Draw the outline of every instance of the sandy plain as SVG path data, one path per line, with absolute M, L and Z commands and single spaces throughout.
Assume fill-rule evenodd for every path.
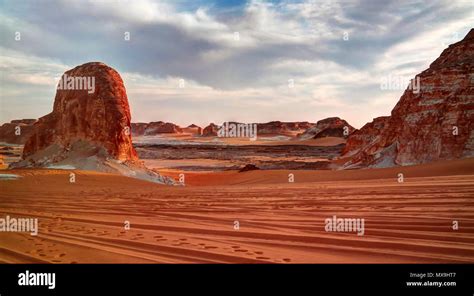
M 339 171 L 290 171 L 286 170 L 237 172 L 185 172 L 185 186 L 165 186 L 118 175 L 79 171 L 75 171 L 75 183 L 70 182 L 70 171 L 42 169 L 7 170 L 0 173 L 19 175 L 18 179 L 0 179 L 0 216 L 39 218 L 39 234 L 33 237 L 28 233 L 0 232 L 0 261 L 11 263 L 124 263 L 379 263 L 474 263 L 474 158 L 408 167 Z M 365 235 L 359 236 L 355 233 L 325 232 L 325 218 L 337 217 L 363 218 L 365 222 Z M 172 170 L 161 172 L 175 177 L 181 172 Z M 404 183 L 398 183 L 399 172 L 404 175 Z M 288 182 L 288 174 L 294 174 L 294 183 Z M 453 221 L 458 221 L 459 230 L 453 230 Z M 125 229 L 126 220 L 130 222 L 130 230 Z M 240 228 L 235 229 L 236 220 Z

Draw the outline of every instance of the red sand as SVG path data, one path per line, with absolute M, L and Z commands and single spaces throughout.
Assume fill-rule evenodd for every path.
M 264 171 L 208 173 L 186 173 L 186 187 L 169 187 L 120 176 L 78 171 L 76 175 L 76 183 L 69 183 L 69 171 L 49 170 L 11 170 L 2 172 L 24 176 L 18 180 L 0 181 L 0 217 L 7 215 L 39 218 L 40 232 L 37 237 L 24 233 L 0 233 L 0 262 L 51 262 L 55 263 L 116 262 L 202 263 L 207 262 L 248 263 L 403 263 L 474 262 L 474 158 L 410 167 L 348 171 Z M 333 216 L 365 219 L 365 236 L 358 236 L 354 233 L 329 233 L 324 230 L 324 220 Z M 295 173 L 295 183 L 288 183 L 288 173 Z M 397 183 L 398 173 L 404 173 L 405 183 Z M 452 220 L 459 220 L 459 230 L 452 230 Z M 124 221 L 131 221 L 131 230 L 124 230 Z M 240 230 L 233 229 L 236 219 L 240 224 Z

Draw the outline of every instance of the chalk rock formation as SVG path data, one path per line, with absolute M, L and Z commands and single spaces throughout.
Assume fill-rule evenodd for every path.
M 8 143 L 13 144 L 25 144 L 25 143 L 31 135 L 33 131 L 33 125 L 36 121 L 36 119 L 21 119 L 19 120 L 13 120 L 9 123 L 4 123 L 0 128 L 0 142 Z
M 266 123 L 257 123 L 257 135 L 263 135 L 267 134 L 272 135 L 287 135 L 289 136 L 294 134 L 300 132 L 300 133 L 305 131 L 309 128 L 314 126 L 314 123 L 304 122 L 290 122 L 273 121 Z
M 271 135 L 273 136 L 277 135 L 288 136 L 293 136 L 296 134 L 301 133 L 305 131 L 309 128 L 314 126 L 314 123 L 304 122 L 290 122 L 273 121 L 265 123 L 256 123 L 257 127 L 257 136 L 267 136 Z M 204 128 L 202 135 L 205 136 L 217 136 L 219 126 L 213 123 Z M 246 123 L 234 122 L 229 122 L 229 124 L 244 124 Z M 252 125 L 255 123 L 251 123 Z
M 218 128 L 217 124 L 211 123 L 206 127 L 204 128 L 202 132 L 202 136 L 209 137 L 213 136 L 217 136 Z
M 137 156 L 132 144 L 130 129 L 130 111 L 126 92 L 120 75 L 113 69 L 102 63 L 87 63 L 66 72 L 67 77 L 80 77 L 95 81 L 95 93 L 89 93 L 87 89 L 76 86 L 72 89 L 58 89 L 55 97 L 53 111 L 49 114 L 40 118 L 34 126 L 34 132 L 25 145 L 23 155 L 24 159 L 54 144 L 67 149 L 76 142 L 81 140 L 105 149 L 109 155 L 119 160 L 137 160 Z
M 474 157 L 474 29 L 471 29 L 465 38 L 461 41 L 451 45 L 431 64 L 429 68 L 416 76 L 412 83 L 415 87 L 407 88 L 389 117 L 379 117 L 350 136 L 342 156 L 351 158 L 345 165 L 346 168 L 361 167 L 386 167 L 398 165 L 409 165 L 425 163 L 440 160 Z
M 346 137 L 356 130 L 346 121 L 337 117 L 331 117 L 318 121 L 314 126 L 309 128 L 303 133 L 297 136 L 301 139 L 307 139 L 327 137 Z
M 177 133 L 181 133 L 183 132 L 182 128 L 175 124 L 161 121 L 145 123 L 132 123 L 131 125 L 132 131 L 132 135 L 137 136 L 150 136 L 162 134 Z
M 182 128 L 183 133 L 187 133 L 196 136 L 201 136 L 202 134 L 202 128 L 194 124 L 192 124 L 184 128 Z
M 146 169 L 139 161 L 135 150 L 132 145 L 130 124 L 131 116 L 125 88 L 119 73 L 103 63 L 94 62 L 84 64 L 64 73 L 63 78 L 65 83 L 57 90 L 54 102 L 53 112 L 40 118 L 34 125 L 34 131 L 25 144 L 21 162 L 17 163 L 15 167 L 27 166 L 32 167 L 62 167 L 110 172 L 119 172 L 126 175 L 163 183 L 168 183 L 166 179 Z M 85 85 L 94 87 L 87 89 Z

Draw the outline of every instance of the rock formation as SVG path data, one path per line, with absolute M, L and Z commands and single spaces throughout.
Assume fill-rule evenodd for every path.
M 131 128 L 132 136 L 143 136 L 145 133 L 146 128 L 148 125 L 148 123 L 131 123 Z
M 145 130 L 145 134 L 143 135 L 154 135 L 164 133 L 181 133 L 182 129 L 178 126 L 172 123 L 171 123 L 159 121 L 157 122 L 150 122 Z
M 296 133 L 300 133 L 305 131 L 309 128 L 314 126 L 314 123 L 304 122 L 290 122 L 273 121 L 266 123 L 257 123 L 257 135 L 264 135 L 266 134 L 271 135 L 293 135 L 296 131 Z
M 439 160 L 474 157 L 474 29 L 471 29 L 465 38 L 461 41 L 451 45 L 432 63 L 428 69 L 415 76 L 415 83 L 419 78 L 420 86 L 419 90 L 407 88 L 392 112 L 390 116 L 377 118 L 350 136 L 341 158 L 351 157 L 344 167 L 349 168 L 370 166 L 371 167 L 384 167 L 398 165 L 410 165 L 424 163 Z
M 386 126 L 388 123 L 389 116 L 379 117 L 374 119 L 373 121 L 366 124 L 359 130 L 354 131 L 347 140 L 345 148 L 342 153 L 345 154 L 345 157 L 351 156 L 359 153 L 362 148 L 367 146 L 374 141 L 381 132 Z
M 142 123 L 132 123 L 131 125 L 132 131 L 132 135 L 137 136 L 150 136 L 162 134 L 178 133 L 182 133 L 184 131 L 177 125 L 169 122 L 157 121 L 158 122 Z
M 194 124 L 192 124 L 185 128 L 182 128 L 183 133 L 186 133 L 191 134 L 195 136 L 201 136 L 202 134 L 202 128 Z
M 217 136 L 218 128 L 217 124 L 211 123 L 206 127 L 204 128 L 202 132 L 202 136 L 206 137 Z
M 254 170 L 258 170 L 261 169 L 256 166 L 257 165 L 251 164 L 246 164 L 245 166 L 240 169 L 239 168 L 239 172 L 245 172 Z
M 40 167 L 72 167 L 77 169 L 96 170 L 110 172 L 119 172 L 123 174 L 158 182 L 167 182 L 168 180 L 146 169 L 139 161 L 135 150 L 132 145 L 130 122 L 131 116 L 125 88 L 119 73 L 103 63 L 93 62 L 84 64 L 66 72 L 62 79 L 66 77 L 70 79 L 87 79 L 93 82 L 94 91 L 80 87 L 76 84 L 71 83 L 70 87 L 58 89 L 55 97 L 53 111 L 49 114 L 40 118 L 34 125 L 34 131 L 25 144 L 21 162 L 16 164 L 15 167 L 27 166 Z
M 313 139 L 325 137 L 345 137 L 349 135 L 356 130 L 348 123 L 344 120 L 337 117 L 330 117 L 319 121 L 313 126 L 308 129 L 303 133 L 297 136 L 301 139 Z
M 272 121 L 265 123 L 256 123 L 257 127 L 257 135 L 259 136 L 268 135 L 279 135 L 292 136 L 298 133 L 302 133 L 309 128 L 314 126 L 314 123 L 304 122 L 290 122 Z M 216 136 L 219 128 L 219 126 L 213 123 L 212 123 L 203 129 L 202 135 L 207 137 Z M 237 122 L 228 122 L 234 124 L 244 124 Z
M 0 128 L 0 142 L 12 144 L 25 144 L 25 143 L 31 135 L 33 131 L 33 125 L 36 121 L 36 119 L 22 119 L 18 120 L 13 120 L 9 123 L 4 123 Z
M 102 63 L 87 63 L 64 73 L 69 77 L 78 77 L 95 78 L 95 92 L 90 95 L 86 89 L 58 89 L 55 97 L 53 111 L 49 114 L 40 118 L 34 126 L 34 132 L 25 145 L 23 155 L 24 159 L 54 144 L 67 149 L 76 142 L 82 140 L 102 147 L 113 157 L 119 160 L 136 160 L 137 156 L 132 144 L 130 133 L 130 112 L 126 92 L 120 75 L 113 69 Z

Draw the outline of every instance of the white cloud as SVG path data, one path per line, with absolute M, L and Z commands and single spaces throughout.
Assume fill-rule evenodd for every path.
M 436 1 L 414 5 L 390 1 L 382 3 L 371 1 L 299 1 L 277 2 L 251 1 L 236 13 L 223 16 L 218 7 L 204 5 L 195 9 L 183 9 L 182 2 L 141 0 L 79 1 L 62 0 L 27 5 L 12 9 L 7 6 L 2 13 L 0 64 L 2 75 L 2 120 L 6 121 L 19 117 L 39 117 L 49 112 L 52 105 L 55 83 L 49 84 L 66 70 L 84 62 L 100 60 L 115 68 L 121 73 L 126 85 L 134 118 L 145 121 L 158 120 L 180 121 L 184 124 L 231 120 L 247 121 L 294 120 L 316 121 L 325 116 L 341 116 L 358 128 L 374 117 L 388 114 L 402 93 L 380 91 L 380 78 L 387 75 L 414 75 L 427 67 L 454 38 L 456 31 L 460 39 L 466 34 L 473 17 L 467 12 L 472 8 L 467 1 Z M 14 31 L 22 31 L 22 42 L 11 41 Z M 131 31 L 131 40 L 127 43 L 123 39 L 124 31 Z M 179 79 L 185 79 L 185 88 L 179 88 Z M 288 88 L 288 79 L 294 79 L 294 88 Z M 344 42 L 343 35 L 347 31 L 349 39 Z M 239 32 L 239 40 L 234 39 L 234 32 Z

